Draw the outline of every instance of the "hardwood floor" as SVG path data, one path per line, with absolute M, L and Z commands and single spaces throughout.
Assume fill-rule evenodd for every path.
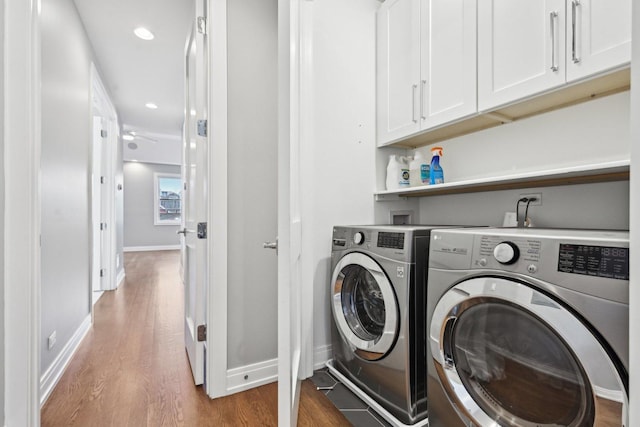
M 179 253 L 173 251 L 137 252 L 125 254 L 126 281 L 118 290 L 105 293 L 95 306 L 94 324 L 57 386 L 42 409 L 41 426 L 277 426 L 277 384 L 273 383 L 241 393 L 213 400 L 208 398 L 201 387 L 194 386 L 183 342 L 183 300 L 182 283 L 179 276 Z M 346 426 L 351 425 L 322 392 L 318 391 L 308 379 L 302 385 L 298 426 Z

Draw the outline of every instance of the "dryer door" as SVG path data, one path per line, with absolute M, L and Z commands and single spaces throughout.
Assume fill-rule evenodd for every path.
M 572 313 L 553 299 L 524 283 L 513 280 L 493 277 L 480 277 L 461 282 L 444 294 L 435 307 L 429 332 L 432 355 L 443 388 L 462 419 L 478 426 L 625 426 L 628 401 L 625 384 L 614 362 L 596 336 Z
M 392 285 L 380 265 L 367 255 L 353 252 L 346 255 L 340 259 L 333 272 L 332 281 L 332 308 L 337 327 L 342 336 L 350 345 L 356 355 L 366 360 L 377 360 L 383 357 L 393 346 L 395 342 L 399 324 L 397 301 Z

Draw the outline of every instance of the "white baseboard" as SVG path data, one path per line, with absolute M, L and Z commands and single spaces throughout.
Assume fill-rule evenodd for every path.
M 120 287 L 122 285 L 125 278 L 125 272 L 124 268 L 121 268 L 119 272 L 118 270 L 116 281 L 116 289 Z
M 91 315 L 88 315 L 51 365 L 41 377 L 40 382 L 40 403 L 42 407 L 45 403 L 64 372 L 83 339 L 89 331 L 91 327 Z
M 324 367 L 329 360 L 333 359 L 333 352 L 331 344 L 319 346 L 314 348 L 314 358 L 313 356 L 314 368 L 312 369 L 316 370 Z
M 227 370 L 227 393 L 231 394 L 243 391 L 273 382 L 278 380 L 278 358 L 269 360 L 249 365 Z
M 594 394 L 602 398 L 616 402 L 622 403 L 625 401 L 625 397 L 622 391 L 616 390 L 612 390 L 597 386 L 594 386 Z
M 174 250 L 178 250 L 182 249 L 180 245 L 161 245 L 159 246 L 138 246 L 124 247 L 122 252 L 130 252 L 151 251 L 155 251 Z

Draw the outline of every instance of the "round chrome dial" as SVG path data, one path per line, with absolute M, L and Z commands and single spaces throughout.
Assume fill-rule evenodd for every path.
M 494 257 L 499 263 L 507 265 L 515 263 L 518 259 L 520 254 L 517 245 L 512 242 L 506 241 L 498 244 L 494 249 L 493 253 Z
M 355 244 L 360 245 L 364 243 L 365 239 L 365 237 L 363 233 L 361 232 L 356 232 L 353 236 L 353 241 Z

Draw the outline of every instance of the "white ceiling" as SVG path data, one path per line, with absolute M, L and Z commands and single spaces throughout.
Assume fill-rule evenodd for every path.
M 134 141 L 141 151 L 128 149 L 128 141 L 124 141 L 124 159 L 140 157 L 144 151 L 153 151 L 171 143 L 179 145 L 184 111 L 184 53 L 187 37 L 192 25 L 194 13 L 193 0 L 74 0 L 95 53 L 98 68 L 115 105 L 123 131 L 135 131 L 140 135 L 150 136 L 155 142 L 146 138 L 138 138 Z M 141 25 L 155 34 L 154 40 L 144 41 L 134 35 L 133 30 Z M 156 111 L 145 107 L 147 101 L 159 105 Z

